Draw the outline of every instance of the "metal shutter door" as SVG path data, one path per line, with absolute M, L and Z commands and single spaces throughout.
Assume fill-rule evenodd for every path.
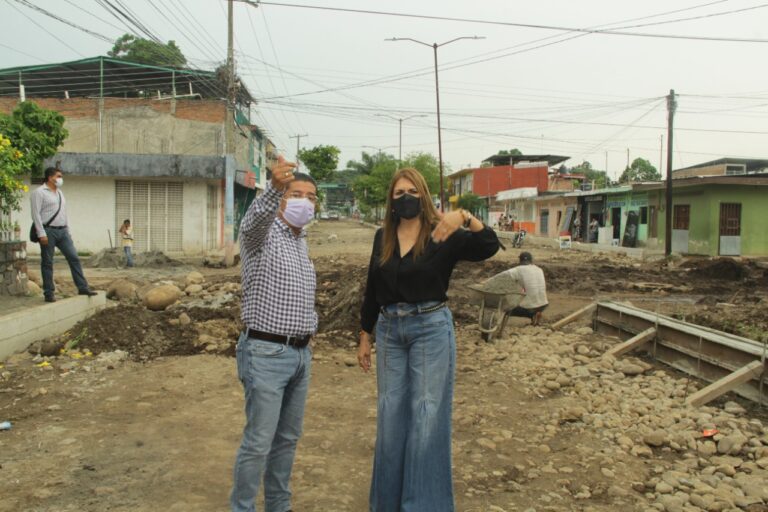
M 119 230 L 125 219 L 130 219 L 133 224 L 132 207 L 132 189 L 130 181 L 115 181 L 115 228 L 113 232 L 113 239 L 116 247 L 122 247 L 121 236 Z
M 149 182 L 150 200 L 150 206 L 149 210 L 150 216 L 150 250 L 157 251 L 166 251 L 166 205 L 167 207 L 166 194 L 167 189 L 166 183 L 160 182 Z
M 171 252 L 179 252 L 183 251 L 183 183 L 177 182 L 169 182 L 167 185 L 167 194 L 166 198 L 167 204 L 166 224 L 167 234 L 166 238 L 167 242 L 166 247 L 166 251 Z
M 207 249 L 212 250 L 217 248 L 218 244 L 218 191 L 218 187 L 214 185 L 208 185 L 207 190 L 207 208 L 206 225 L 207 223 L 206 243 Z
M 134 236 L 134 247 L 133 251 L 136 253 L 146 252 L 149 248 L 149 186 L 148 182 L 132 182 L 132 221 Z

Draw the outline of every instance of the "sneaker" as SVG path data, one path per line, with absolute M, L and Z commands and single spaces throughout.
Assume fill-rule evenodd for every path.
M 78 291 L 78 295 L 82 295 L 93 296 L 97 295 L 97 292 L 94 291 L 89 289 L 84 289 L 86 290 L 80 290 Z
M 50 303 L 56 302 L 56 300 L 54 296 L 45 296 L 44 301 Z

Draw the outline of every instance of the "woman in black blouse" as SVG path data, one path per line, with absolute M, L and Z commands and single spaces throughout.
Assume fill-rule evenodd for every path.
M 500 247 L 495 232 L 464 210 L 453 211 L 440 216 L 433 204 L 424 178 L 414 169 L 402 169 L 396 172 L 390 184 L 387 205 L 388 216 L 375 236 L 361 316 L 361 329 L 358 361 L 363 370 L 368 371 L 371 365 L 370 335 L 376 328 L 378 401 L 377 436 L 370 499 L 370 512 L 453 512 L 454 508 L 451 474 L 451 413 L 455 360 L 455 338 L 451 313 L 445 304 L 451 273 L 458 260 L 481 261 L 494 255 Z

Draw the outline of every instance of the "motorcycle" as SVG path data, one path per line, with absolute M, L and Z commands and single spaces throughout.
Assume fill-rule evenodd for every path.
M 525 239 L 527 233 L 525 229 L 520 229 L 514 236 L 512 245 L 516 248 L 522 248 L 523 243 Z

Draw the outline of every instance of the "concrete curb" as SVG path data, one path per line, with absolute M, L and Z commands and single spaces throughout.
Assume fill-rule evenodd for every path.
M 59 300 L 54 303 L 42 303 L 28 309 L 11 313 L 0 317 L 0 361 L 17 352 L 25 350 L 34 342 L 49 337 L 59 335 L 72 327 L 78 322 L 92 315 L 107 306 L 106 292 L 100 291 L 94 297 L 78 296 Z

